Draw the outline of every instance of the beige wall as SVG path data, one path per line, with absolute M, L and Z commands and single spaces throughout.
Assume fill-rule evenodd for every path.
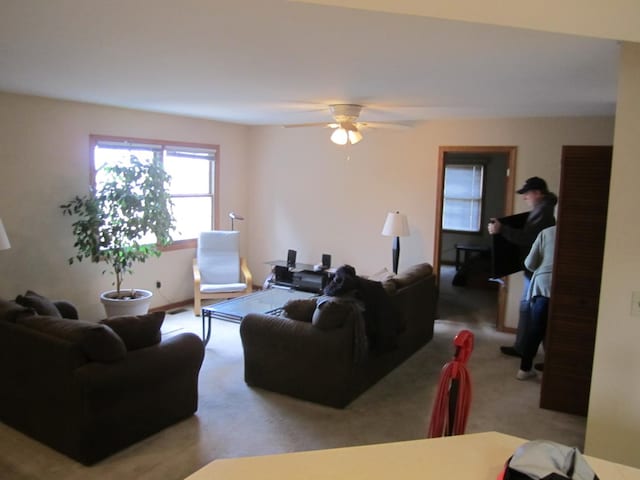
M 640 162 L 638 158 L 638 140 L 640 136 L 640 44 L 625 44 L 622 49 L 611 185 L 600 306 L 586 441 L 587 453 L 640 467 L 640 358 L 639 354 L 640 318 L 631 316 L 631 296 L 633 291 L 640 291 L 640 219 L 638 215 L 640 200 Z
M 276 127 L 252 127 L 251 140 L 250 263 L 257 282 L 262 282 L 269 269 L 262 261 L 285 258 L 287 248 L 297 249 L 300 262 L 319 263 L 322 253 L 331 253 L 335 267 L 345 262 L 354 265 L 360 274 L 371 274 L 385 267 L 391 271 L 391 239 L 380 235 L 387 211 L 398 210 L 408 215 L 411 236 L 401 239 L 400 269 L 421 261 L 433 262 L 438 150 L 440 146 L 493 146 L 514 145 L 518 147 L 516 183 L 519 187 L 529 176 L 538 175 L 546 178 L 552 190 L 558 191 L 562 145 L 611 144 L 613 140 L 613 118 L 561 118 L 557 119 L 524 119 L 431 121 L 409 131 L 367 130 L 363 142 L 348 148 L 332 145 L 326 129 L 284 129 Z M 522 286 L 520 275 L 516 275 L 511 282 L 507 326 L 516 326 L 518 304 Z M 527 206 L 518 198 L 515 204 L 515 212 L 525 211 Z
M 105 315 L 97 301 L 98 293 L 111 288 L 111 275 L 101 275 L 102 266 L 84 262 L 78 265 L 69 266 L 66 259 L 74 253 L 69 217 L 63 217 L 59 205 L 76 195 L 86 192 L 89 180 L 89 134 L 121 135 L 145 138 L 219 144 L 221 148 L 220 185 L 222 228 L 229 228 L 227 214 L 230 210 L 247 212 L 246 170 L 248 127 L 173 116 L 0 93 L 0 214 L 13 246 L 10 250 L 0 252 L 0 298 L 11 298 L 29 288 L 57 299 L 66 298 L 77 304 L 84 318 L 97 320 Z M 190 265 L 194 250 L 183 250 L 169 253 L 136 267 L 134 278 L 125 278 L 125 286 L 149 289 L 156 292 L 152 306 L 164 305 L 193 297 Z M 162 280 L 163 288 L 155 290 L 155 280 Z

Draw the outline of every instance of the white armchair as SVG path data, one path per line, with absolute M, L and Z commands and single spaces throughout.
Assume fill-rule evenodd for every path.
M 239 231 L 207 231 L 200 234 L 197 249 L 197 256 L 193 262 L 194 290 L 194 314 L 199 316 L 201 312 L 202 300 L 209 299 L 223 299 L 236 297 L 252 292 L 252 276 L 247 266 L 245 259 L 239 256 Z

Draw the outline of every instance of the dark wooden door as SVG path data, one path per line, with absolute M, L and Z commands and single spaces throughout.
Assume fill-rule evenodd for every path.
M 587 416 L 597 321 L 610 180 L 612 146 L 564 146 L 562 153 L 562 164 L 557 221 L 556 243 L 549 319 L 545 344 L 545 364 L 541 392 L 540 407 Z

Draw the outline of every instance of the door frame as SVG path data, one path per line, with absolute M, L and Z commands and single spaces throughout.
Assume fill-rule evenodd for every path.
M 475 153 L 480 154 L 499 153 L 507 155 L 507 167 L 505 180 L 504 217 L 513 214 L 515 179 L 515 171 L 517 152 L 517 146 L 440 146 L 438 156 L 436 203 L 436 223 L 434 229 L 434 243 L 433 266 L 439 287 L 440 277 L 440 258 L 441 252 L 444 179 L 444 172 L 445 156 L 449 153 Z M 508 278 L 503 278 L 498 291 L 498 303 L 496 323 L 497 331 L 515 332 L 513 328 L 505 326 L 506 305 L 508 290 Z

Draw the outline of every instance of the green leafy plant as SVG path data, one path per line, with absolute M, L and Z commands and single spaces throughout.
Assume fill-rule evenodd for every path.
M 72 227 L 77 254 L 69 259 L 69 264 L 86 259 L 96 263 L 103 262 L 109 266 L 102 273 L 109 271 L 115 276 L 115 285 L 118 299 L 132 295 L 120 293 L 124 275 L 133 273 L 132 268 L 136 262 L 144 263 L 150 256 L 158 257 L 161 253 L 160 247 L 170 244 L 172 240 L 171 234 L 175 227 L 175 219 L 173 215 L 173 206 L 169 192 L 170 177 L 163 168 L 160 155 L 156 154 L 151 162 L 142 162 L 135 156 L 131 155 L 129 163 L 102 167 L 101 178 L 105 178 L 88 195 L 75 197 L 67 203 L 60 206 L 64 214 L 77 218 Z M 148 241 L 150 236 L 155 236 L 155 244 Z

